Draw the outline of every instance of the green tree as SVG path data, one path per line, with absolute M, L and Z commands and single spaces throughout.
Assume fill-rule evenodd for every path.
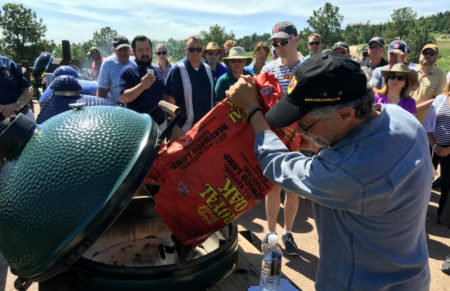
M 33 60 L 40 54 L 41 50 L 47 50 L 52 47 L 54 47 L 54 43 L 42 40 L 45 35 L 46 30 L 46 26 L 42 24 L 42 17 L 38 20 L 35 13 L 30 9 L 25 8 L 22 4 L 7 3 L 2 6 L 2 11 L 0 11 L 0 25 L 3 37 L 0 44 L 1 54 L 5 55 L 17 61 L 26 60 Z
M 328 2 L 327 1 L 323 7 L 313 11 L 313 15 L 309 17 L 307 22 L 314 32 L 319 33 L 321 37 L 323 45 L 323 48 L 330 47 L 332 46 L 332 44 L 340 40 L 341 36 L 341 24 L 343 20 L 343 16 L 339 12 L 339 7 L 335 6 Z
M 235 36 L 233 32 L 227 33 L 225 31 L 225 27 L 222 27 L 217 24 L 214 25 L 209 27 L 209 31 L 203 31 L 203 29 L 200 33 L 200 38 L 201 36 L 202 40 L 205 47 L 208 42 L 214 41 L 218 43 L 218 45 L 222 47 L 226 40 L 235 38 Z
M 118 35 L 117 31 L 108 26 L 102 28 L 97 33 L 97 31 L 93 33 L 92 44 L 96 46 L 100 51 L 103 56 L 111 55 L 112 51 L 113 43 L 113 38 Z
M 402 40 L 409 34 L 411 29 L 416 21 L 417 13 L 410 7 L 402 7 L 404 8 L 395 9 L 391 15 L 391 20 L 387 24 L 387 28 L 384 35 L 385 39 L 389 39 L 391 40 L 397 37 Z
M 410 32 L 404 39 L 407 44 L 409 48 L 411 53 L 410 58 L 410 62 L 419 62 L 420 53 L 424 45 L 430 43 L 435 43 L 436 41 L 432 35 L 431 35 L 426 27 L 422 26 L 417 23 L 414 23 L 411 28 Z

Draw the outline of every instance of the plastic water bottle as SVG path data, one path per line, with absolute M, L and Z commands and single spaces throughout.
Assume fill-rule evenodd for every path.
M 277 242 L 278 239 L 276 234 L 270 234 L 268 237 L 268 243 L 264 244 L 262 248 L 263 254 L 260 282 L 260 291 L 280 291 L 281 262 L 282 256 L 282 251 Z

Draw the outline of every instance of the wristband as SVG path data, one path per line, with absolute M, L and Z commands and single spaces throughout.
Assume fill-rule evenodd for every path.
M 250 123 L 250 121 L 254 114 L 259 111 L 263 111 L 261 107 L 257 107 L 253 109 L 247 114 L 247 123 Z

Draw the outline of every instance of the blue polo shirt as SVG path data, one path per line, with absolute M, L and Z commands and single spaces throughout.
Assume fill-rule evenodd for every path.
M 203 62 L 196 71 L 185 58 L 179 62 L 184 62 L 186 68 L 191 82 L 193 101 L 192 100 L 194 115 L 194 124 L 198 121 L 213 108 L 211 97 L 211 85 Z M 175 64 L 168 73 L 166 81 L 165 93 L 174 98 L 175 98 L 177 106 L 178 106 L 184 110 L 186 110 L 183 87 L 180 70 L 177 64 Z M 183 126 L 186 120 L 186 118 L 180 121 L 179 126 Z
M 162 74 L 159 69 L 152 65 L 148 67 L 154 70 L 156 78 L 155 82 L 153 83 L 151 87 L 145 90 L 133 101 L 124 105 L 128 108 L 140 113 L 145 113 L 150 114 L 151 111 L 157 107 L 159 101 L 163 100 L 164 84 L 164 80 Z M 119 86 L 121 95 L 127 89 L 133 88 L 141 82 L 141 78 L 147 73 L 147 67 L 137 66 L 135 62 L 131 62 L 123 68 L 120 77 Z M 164 114 L 160 111 L 158 111 L 152 114 L 152 118 L 159 124 L 163 123 L 165 118 Z
M 17 66 L 15 62 L 4 56 L 0 56 L 0 104 L 4 105 L 13 103 L 17 101 L 21 94 L 24 88 L 27 88 L 31 86 Z

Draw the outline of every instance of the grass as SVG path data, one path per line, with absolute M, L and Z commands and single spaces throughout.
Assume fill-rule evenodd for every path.
M 441 35 L 440 37 L 436 37 L 437 43 L 439 50 L 439 57 L 437 61 L 436 66 L 446 73 L 447 74 L 450 70 L 450 35 Z

